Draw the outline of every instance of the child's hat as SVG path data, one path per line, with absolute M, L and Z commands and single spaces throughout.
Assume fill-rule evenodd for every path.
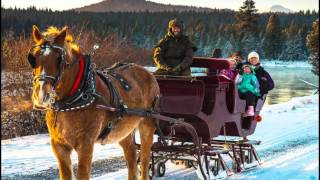
M 243 63 L 242 68 L 243 69 L 246 67 L 250 67 L 251 69 L 252 65 L 248 62 L 244 62 L 246 63 Z

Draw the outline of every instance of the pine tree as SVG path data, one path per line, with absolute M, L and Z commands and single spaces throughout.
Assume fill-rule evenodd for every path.
M 302 45 L 302 48 L 307 57 L 309 57 L 308 49 L 306 44 L 306 40 L 307 34 L 308 33 L 306 25 L 303 25 L 299 30 L 300 35 L 302 38 L 302 43 L 301 41 Z
M 309 32 L 306 39 L 307 39 L 307 46 L 309 50 L 310 53 L 309 62 L 313 67 L 312 70 L 313 73 L 319 76 L 319 19 L 317 19 L 317 20 L 313 22 L 312 30 Z
M 292 19 L 290 26 L 288 30 L 288 39 L 290 39 L 295 36 L 297 35 L 298 31 L 298 26 L 295 20 L 296 19 Z
M 224 49 L 223 48 L 225 56 L 223 57 L 227 57 L 236 51 L 231 41 L 229 40 L 225 42 Z
M 258 20 L 257 9 L 255 9 L 255 2 L 252 0 L 246 0 L 243 2 L 243 6 L 241 6 L 239 10 L 236 14 L 236 18 L 237 22 L 236 25 L 239 32 L 246 32 L 257 33 L 258 31 Z
M 284 49 L 279 57 L 279 59 L 284 60 L 290 60 L 294 61 L 299 60 L 306 60 L 307 58 L 307 54 L 303 47 L 304 47 L 303 41 L 304 42 L 302 35 L 302 31 L 300 31 L 300 32 L 287 41 Z
M 258 39 L 257 38 L 254 34 L 250 33 L 245 33 L 241 41 L 242 49 L 243 54 L 248 54 L 252 51 L 255 51 L 259 53 L 258 51 L 259 49 Z
M 282 49 L 283 41 L 283 34 L 282 34 L 279 20 L 278 16 L 276 14 L 272 14 L 269 18 L 268 25 L 267 23 L 266 29 L 265 36 L 262 41 L 262 47 L 264 51 L 265 57 L 268 58 L 274 59 L 278 58 L 281 53 Z

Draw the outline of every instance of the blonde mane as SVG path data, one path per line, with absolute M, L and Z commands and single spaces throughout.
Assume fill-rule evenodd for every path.
M 54 38 L 58 36 L 60 34 L 61 30 L 60 31 L 57 27 L 51 26 L 49 27 L 48 27 L 46 31 L 42 33 L 42 35 L 45 41 L 53 42 Z M 76 53 L 80 53 L 80 49 L 78 45 L 76 44 L 75 43 L 73 38 L 71 34 L 68 33 L 68 30 L 67 33 L 65 40 L 65 45 L 69 48 Z

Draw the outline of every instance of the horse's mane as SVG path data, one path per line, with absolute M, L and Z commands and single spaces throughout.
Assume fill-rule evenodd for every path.
M 45 41 L 53 42 L 54 38 L 58 36 L 61 31 L 57 27 L 51 26 L 49 27 L 48 27 L 46 31 L 42 33 L 42 35 Z M 80 49 L 78 45 L 76 44 L 75 43 L 72 35 L 67 31 L 67 34 L 65 40 L 65 45 L 69 46 L 75 53 L 80 53 Z

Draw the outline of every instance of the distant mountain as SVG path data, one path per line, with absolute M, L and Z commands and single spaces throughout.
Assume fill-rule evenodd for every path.
M 148 1 L 144 0 L 104 0 L 104 1 L 79 8 L 71 9 L 72 10 L 78 11 L 99 12 L 137 12 L 146 11 L 153 12 L 174 11 L 198 11 L 196 12 L 202 11 L 200 12 L 207 11 L 213 11 L 213 9 L 207 8 L 201 8 L 190 6 L 185 6 L 167 5 Z
M 288 13 L 292 13 L 293 11 L 280 5 L 274 5 L 268 10 L 271 12 L 281 12 Z

